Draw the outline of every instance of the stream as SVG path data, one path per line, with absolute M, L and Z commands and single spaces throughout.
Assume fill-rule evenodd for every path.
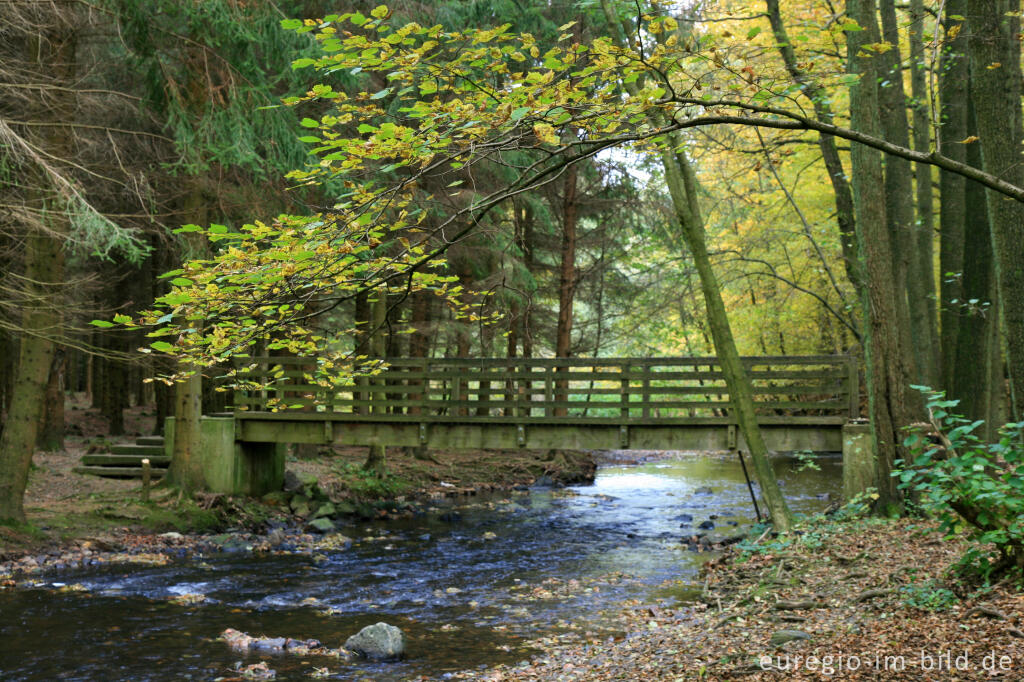
M 236 662 L 255 663 L 260 656 L 233 651 L 216 637 L 228 627 L 256 635 L 315 638 L 334 648 L 365 625 L 384 620 L 405 630 L 409 650 L 403 661 L 383 663 L 284 654 L 267 657 L 279 680 L 306 679 L 315 667 L 329 668 L 333 680 L 401 680 L 529 659 L 537 638 L 615 634 L 615 622 L 604 618 L 625 600 L 673 605 L 692 596 L 700 564 L 715 554 L 689 551 L 681 538 L 700 532 L 697 525 L 712 519 L 711 536 L 727 537 L 748 529 L 753 517 L 749 495 L 737 460 L 705 455 L 676 453 L 673 457 L 640 464 L 602 466 L 593 485 L 554 490 L 539 489 L 439 505 L 418 519 L 364 523 L 339 529 L 354 541 L 348 548 L 319 554 L 255 555 L 239 551 L 156 567 L 116 566 L 43 574 L 41 586 L 0 592 L 0 677 L 4 680 L 208 680 L 231 676 Z M 840 457 L 816 457 L 820 470 L 802 469 L 794 458 L 776 457 L 774 466 L 795 512 L 809 513 L 826 508 L 823 493 L 836 495 L 841 483 Z M 187 606 L 169 601 L 185 594 L 203 594 L 205 601 Z M 53 584 L 81 584 L 85 592 L 56 592 Z

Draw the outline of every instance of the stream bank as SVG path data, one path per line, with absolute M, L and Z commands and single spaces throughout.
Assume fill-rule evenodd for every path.
M 488 681 L 653 680 L 1024 680 L 1024 594 L 1019 583 L 1003 582 L 992 586 L 964 583 L 951 570 L 968 546 L 965 540 L 944 538 L 933 523 L 914 519 L 830 518 L 819 516 L 804 522 L 795 536 L 781 539 L 757 533 L 703 565 L 701 572 L 702 591 L 690 602 L 667 607 L 638 604 L 622 613 L 630 621 L 625 637 L 547 647 L 544 653 L 520 664 L 459 673 L 456 679 Z
M 749 498 L 740 468 L 733 458 L 678 452 L 673 459 L 601 468 L 593 485 L 547 487 L 433 500 L 410 514 L 341 525 L 334 534 L 312 534 L 288 525 L 257 535 L 242 531 L 140 536 L 135 546 L 115 554 L 94 545 L 87 561 L 37 566 L 8 578 L 15 584 L 1 590 L 0 669 L 7 680 L 48 681 L 69 670 L 80 679 L 165 680 L 190 675 L 194 680 L 238 677 L 236 662 L 275 670 L 279 679 L 303 679 L 319 671 L 338 680 L 442 678 L 469 669 L 518 664 L 554 646 L 619 638 L 628 630 L 633 607 L 669 608 L 700 593 L 699 566 L 716 556 L 714 542 L 690 544 L 687 539 L 702 534 L 712 538 L 734 536 L 750 528 Z M 261 638 L 315 640 L 334 650 L 364 626 L 383 621 L 403 629 L 409 647 L 402 661 L 378 663 L 253 650 L 242 656 L 218 637 L 230 629 Z M 828 506 L 818 495 L 837 484 L 838 458 L 824 458 L 819 471 L 801 470 L 795 459 L 776 462 L 791 504 L 806 514 Z

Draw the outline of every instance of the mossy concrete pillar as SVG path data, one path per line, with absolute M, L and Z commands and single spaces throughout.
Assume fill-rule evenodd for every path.
M 260 496 L 282 488 L 284 475 L 285 445 L 274 443 L 257 443 L 239 442 L 235 440 L 235 420 L 230 417 L 205 417 L 201 418 L 200 429 L 201 447 L 200 460 L 207 491 L 236 495 Z M 169 417 L 165 424 L 165 450 L 168 457 L 173 456 L 174 440 L 173 418 Z
M 843 457 L 843 495 L 844 501 L 848 502 L 858 495 L 875 486 L 875 454 L 871 426 L 869 422 L 848 422 L 842 427 Z

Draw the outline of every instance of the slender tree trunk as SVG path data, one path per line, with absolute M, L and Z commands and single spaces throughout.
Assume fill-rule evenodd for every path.
M 55 353 L 52 363 L 45 396 L 43 419 L 37 437 L 36 447 L 40 450 L 47 451 L 62 451 L 64 447 L 65 425 L 65 374 L 67 366 L 67 359 L 65 353 L 58 349 Z
M 891 475 L 902 441 L 901 428 L 910 422 L 911 397 L 908 393 L 911 376 L 898 327 L 898 300 L 905 292 L 894 288 L 894 260 L 885 202 L 879 192 L 884 185 L 881 153 L 857 143 L 851 145 L 851 164 L 858 233 L 865 284 L 863 289 L 864 331 L 862 335 L 865 351 L 870 418 L 876 453 L 876 487 L 879 495 L 878 506 L 882 510 L 901 504 L 899 492 Z M 847 6 L 848 16 L 859 24 L 861 30 L 847 32 L 848 70 L 860 78 L 850 89 L 851 128 L 873 135 L 879 135 L 880 129 L 877 83 L 883 65 L 862 46 L 880 42 L 876 21 L 874 0 L 851 0 Z
M 940 383 L 939 358 L 939 334 L 934 263 L 934 228 L 932 170 L 930 164 L 918 163 L 914 166 L 917 221 L 914 226 L 914 236 L 912 240 L 912 257 L 917 261 L 912 269 L 921 279 L 920 283 L 922 299 L 918 307 L 923 314 L 918 326 L 928 330 L 928 349 L 921 349 L 919 370 L 926 384 L 935 387 Z M 924 153 L 930 152 L 930 128 L 928 94 L 926 78 L 928 65 L 926 61 L 923 37 L 925 13 L 922 0 L 910 0 L 910 53 L 911 87 L 913 102 L 913 148 Z
M 959 319 L 957 302 L 963 299 L 962 282 L 964 231 L 967 220 L 966 205 L 966 179 L 959 175 L 940 170 L 940 275 L 939 296 L 940 318 L 940 354 L 941 386 L 948 391 L 952 386 L 956 359 Z M 940 56 L 939 77 L 940 122 L 937 145 L 942 154 L 960 163 L 966 162 L 966 149 L 962 141 L 971 134 L 968 125 L 969 76 L 967 46 L 969 29 L 961 18 L 967 13 L 967 0 L 947 0 L 943 22 L 947 44 Z
M 1000 364 L 1001 351 L 998 332 L 990 335 L 989 326 L 999 326 L 998 308 L 991 296 L 996 292 L 989 216 L 985 188 L 968 179 L 965 188 L 966 219 L 962 252 L 963 264 L 961 288 L 962 299 L 955 304 L 958 314 L 957 338 L 955 362 L 952 368 L 949 397 L 960 400 L 957 410 L 971 419 L 987 419 L 989 415 L 989 397 L 995 387 L 990 384 L 992 362 Z M 967 145 L 967 162 L 976 167 L 982 167 L 980 144 L 976 142 Z M 973 104 L 968 106 L 968 122 L 970 130 L 975 128 Z
M 566 169 L 562 211 L 562 233 L 559 275 L 559 303 L 555 345 L 555 356 L 559 358 L 569 358 L 571 350 L 571 340 L 573 324 L 573 311 L 576 283 L 576 256 L 578 213 L 577 189 L 578 179 L 578 170 L 575 164 Z M 564 402 L 568 400 L 568 380 L 561 379 L 556 382 L 555 402 Z M 569 413 L 566 407 L 557 407 L 554 411 L 554 416 L 564 416 Z M 568 372 L 568 367 L 557 369 L 558 373 Z
M 841 247 L 847 277 L 858 291 L 861 285 L 860 265 L 855 225 L 855 216 L 852 191 L 834 137 L 822 134 L 818 138 L 819 147 L 834 193 Z M 764 0 L 778 50 L 790 75 L 801 87 L 804 94 L 811 102 L 817 119 L 827 123 L 834 123 L 834 116 L 829 104 L 830 99 L 822 88 L 801 69 L 784 23 L 778 0 Z
M 381 289 L 370 294 L 373 298 L 370 304 L 371 310 L 369 352 L 372 358 L 378 359 L 384 357 L 386 348 L 385 330 L 387 307 L 387 298 L 385 290 Z M 386 447 L 383 443 L 369 446 L 368 456 L 362 468 L 382 476 L 386 471 Z M 383 403 L 386 395 L 378 390 L 371 394 L 372 411 L 374 415 L 384 414 L 385 410 Z M 373 378 L 372 384 L 376 390 L 384 387 L 384 379 Z
M 203 382 L 201 368 L 185 366 L 184 370 L 191 370 L 193 374 L 175 384 L 175 412 L 173 452 L 167 478 L 168 482 L 178 487 L 187 494 L 204 489 L 206 484 L 201 461 L 201 431 Z M 198 179 L 192 179 L 190 190 L 185 199 L 184 216 L 187 223 L 203 225 L 207 223 L 207 213 L 203 194 Z M 187 242 L 191 257 L 196 258 L 206 251 L 206 245 L 199 236 Z M 189 237 L 195 237 L 197 233 L 188 233 Z
M 1019 1 L 993 0 L 988 2 L 971 2 L 969 10 L 971 34 L 969 46 L 973 105 L 976 113 L 984 170 L 1016 185 L 1024 184 L 1022 161 L 1021 85 Z M 1011 419 L 1024 418 L 1024 247 L 1024 205 L 989 190 L 987 196 L 997 289 L 1002 312 L 1010 381 Z
M 916 237 L 914 209 L 915 203 L 912 166 L 908 160 L 890 155 L 883 158 L 885 190 L 886 218 L 890 236 L 894 279 L 897 295 L 895 320 L 901 348 L 909 351 L 906 361 L 913 364 L 912 376 L 917 384 L 929 384 L 927 373 L 932 348 L 925 294 L 924 278 L 931 274 L 917 271 L 921 261 L 915 257 Z M 878 88 L 879 118 L 880 128 L 885 139 L 906 148 L 911 147 L 907 116 L 907 99 L 904 91 L 899 36 L 894 0 L 880 0 L 883 33 L 882 39 L 893 46 L 878 57 L 882 75 Z
M 697 198 L 697 184 L 695 175 L 684 150 L 684 142 L 679 135 L 673 133 L 669 148 L 661 152 L 662 162 L 675 213 L 684 240 L 693 258 L 699 278 L 715 349 L 733 405 L 732 412 L 749 449 L 764 502 L 775 526 L 781 532 L 789 532 L 793 523 L 792 515 L 778 485 L 758 423 L 754 405 L 752 384 L 742 364 L 734 339 L 719 285 L 710 260 L 705 241 L 704 225 Z M 609 0 L 601 0 L 602 8 L 620 46 L 626 44 L 617 15 Z M 633 83 L 624 86 L 635 95 L 637 89 Z

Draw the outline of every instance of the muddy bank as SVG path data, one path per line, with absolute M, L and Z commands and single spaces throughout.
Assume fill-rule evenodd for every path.
M 460 673 L 458 679 L 489 680 L 805 680 L 840 679 L 849 680 L 1024 679 L 1024 595 L 1019 584 L 1003 583 L 991 587 L 964 583 L 950 571 L 967 546 L 963 541 L 944 539 L 931 523 L 914 520 L 859 519 L 841 522 L 817 519 L 791 538 L 779 539 L 757 534 L 704 566 L 702 594 L 692 603 L 635 604 L 626 609 L 632 630 L 624 638 L 549 648 L 544 654 L 517 665 Z

